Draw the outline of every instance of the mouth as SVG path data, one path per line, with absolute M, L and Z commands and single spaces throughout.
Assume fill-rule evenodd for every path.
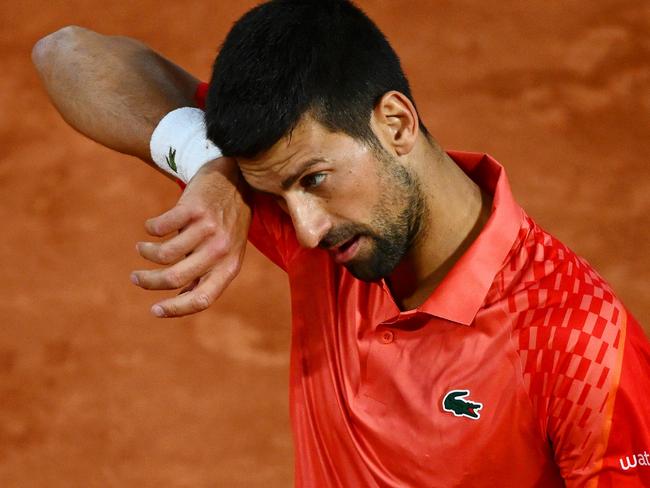
M 356 253 L 359 247 L 360 240 L 360 236 L 354 236 L 349 239 L 341 243 L 334 247 L 330 248 L 330 250 L 333 254 L 335 261 L 340 264 L 344 264 L 352 259 Z

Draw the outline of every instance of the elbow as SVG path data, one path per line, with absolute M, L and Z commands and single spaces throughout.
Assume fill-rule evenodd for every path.
M 82 27 L 71 25 L 62 28 L 38 40 L 32 48 L 31 57 L 33 63 L 40 74 L 44 74 L 56 56 L 63 52 L 71 50 L 81 37 L 89 31 Z

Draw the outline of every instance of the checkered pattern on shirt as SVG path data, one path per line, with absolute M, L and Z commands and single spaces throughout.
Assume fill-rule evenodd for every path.
M 604 447 L 603 433 L 608 431 L 610 396 L 615 390 L 618 374 L 617 367 L 623 329 L 621 322 L 625 312 L 614 296 L 611 289 L 589 264 L 526 217 L 516 242 L 497 281 L 502 297 L 507 296 L 507 308 L 513 328 L 513 337 L 521 362 L 524 384 L 539 422 L 542 434 L 550 440 L 562 472 L 590 471 Z

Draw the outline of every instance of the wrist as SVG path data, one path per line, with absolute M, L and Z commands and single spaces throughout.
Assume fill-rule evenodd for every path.
M 150 151 L 152 159 L 159 168 L 186 183 L 190 180 L 203 165 L 222 156 L 221 152 L 217 146 L 207 139 L 203 111 L 199 109 L 190 107 L 183 107 L 172 111 L 163 117 L 154 130 L 150 142 Z

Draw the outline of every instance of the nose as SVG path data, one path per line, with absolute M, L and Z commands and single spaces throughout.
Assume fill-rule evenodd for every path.
M 288 213 L 291 217 L 298 240 L 301 246 L 309 248 L 316 248 L 331 227 L 331 224 L 326 212 L 312 199 L 308 198 L 294 197 L 288 197 L 286 201 Z

